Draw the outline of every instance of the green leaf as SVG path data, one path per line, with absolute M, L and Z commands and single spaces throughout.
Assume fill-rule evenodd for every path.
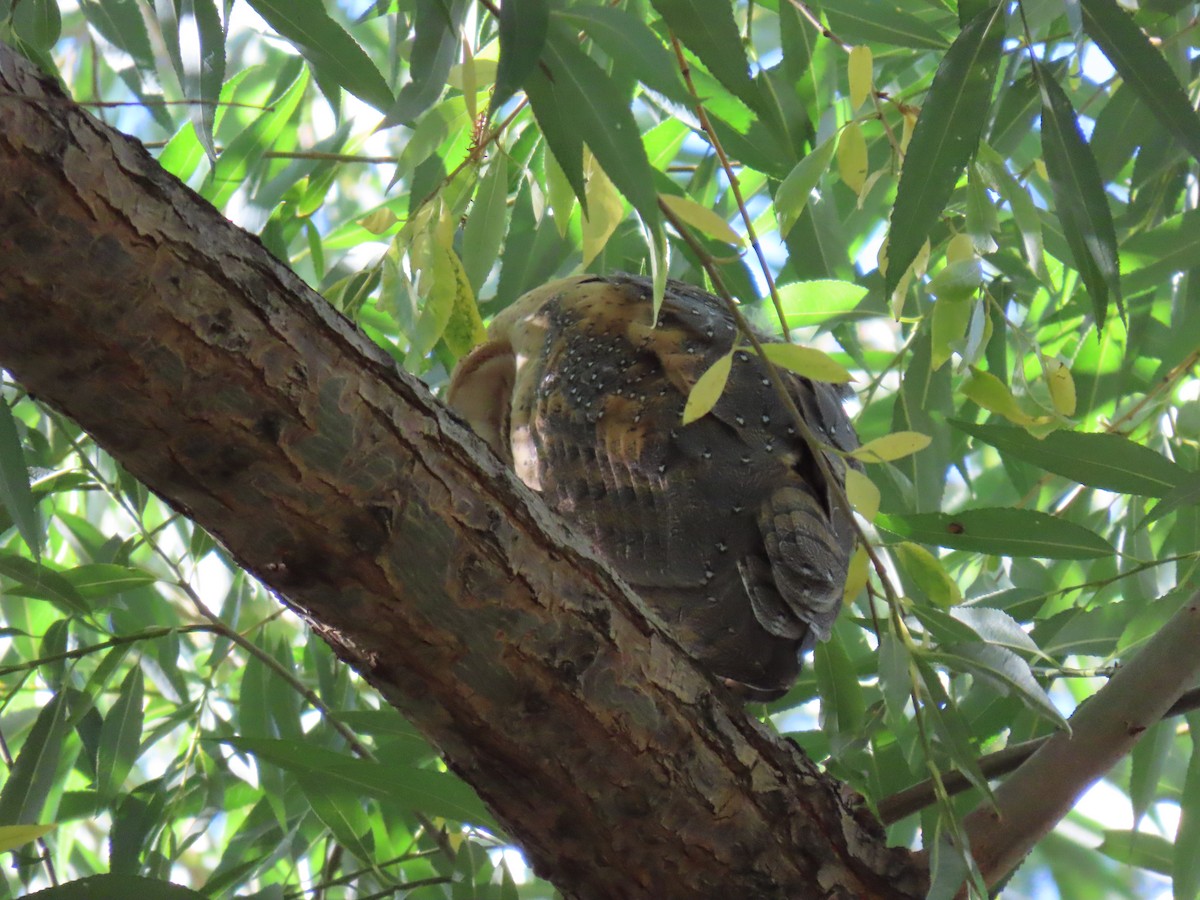
M 949 607 L 954 606 L 962 601 L 961 591 L 945 569 L 940 560 L 921 545 L 906 541 L 892 545 L 891 549 L 898 564 L 923 596 L 919 599 L 927 600 L 938 607 Z
M 878 2 L 878 0 L 841 0 L 823 5 L 831 28 L 842 39 L 857 43 L 878 42 L 924 50 L 943 50 L 948 43 L 938 29 L 924 20 L 900 8 L 899 4 Z
M 695 101 L 682 80 L 675 58 L 664 46 L 660 39 L 642 19 L 625 10 L 610 6 L 577 5 L 566 9 L 553 11 L 554 17 L 569 22 L 572 26 L 582 30 L 614 60 L 647 87 L 678 103 L 692 105 Z
M 211 0 L 182 0 L 180 7 L 181 18 L 191 18 L 195 25 L 194 32 L 179 31 L 182 87 L 186 96 L 198 98 L 201 102 L 192 107 L 191 117 L 197 137 L 211 160 L 217 158 L 213 137 L 217 110 L 226 70 L 225 34 L 215 3 Z M 185 34 L 193 35 L 199 44 L 185 52 L 182 43 Z
M 1064 91 L 1039 64 L 1037 68 L 1043 101 L 1042 122 L 1042 150 L 1055 201 L 1056 212 L 1075 265 L 1090 296 L 1098 328 L 1104 325 L 1110 293 L 1123 317 L 1124 310 L 1120 292 L 1118 254 L 1114 227 L 1104 188 L 1095 159 L 1082 135 L 1073 109 Z
M 507 156 L 500 151 L 492 155 L 487 172 L 481 180 L 475 194 L 474 204 L 464 227 L 462 245 L 462 264 L 474 294 L 478 295 L 491 269 L 498 259 L 506 223 L 508 188 Z
M 940 662 L 954 670 L 987 678 L 1003 691 L 1013 694 L 1032 710 L 1064 727 L 1068 724 L 1045 691 L 1037 682 L 1025 660 L 1007 648 L 987 643 L 965 643 L 957 645 L 942 646 L 936 651 L 929 654 L 930 658 Z
M 14 417 L 8 404 L 0 397 L 0 509 L 7 510 L 25 543 L 35 557 L 40 557 L 41 550 L 42 526 L 35 499 L 30 486 L 29 474 Z
M 838 141 L 837 134 L 827 139 L 802 158 L 780 184 L 774 199 L 781 237 L 785 237 L 799 219 L 820 179 L 829 169 Z
M 907 515 L 879 515 L 876 520 L 877 527 L 899 537 L 924 543 L 976 552 L 1015 557 L 1041 557 L 1053 559 L 1084 559 L 1110 555 L 1115 551 L 1108 542 L 1087 528 L 1037 511 L 1011 508 L 984 508 L 962 511 L 954 514 L 934 513 Z
M 130 55 L 141 70 L 149 72 L 155 71 L 154 54 L 141 10 L 136 0 L 80 0 L 80 7 L 89 23 L 107 40 Z
M 97 762 L 96 790 L 99 795 L 106 798 L 114 796 L 120 791 L 138 755 L 143 726 L 144 683 L 141 668 L 135 665 L 124 679 L 117 697 L 104 720 L 101 730 Z
M 1031 271 L 1045 281 L 1049 280 L 1046 273 L 1040 217 L 1029 191 L 1009 172 L 1004 159 L 986 143 L 979 146 L 978 164 L 990 184 L 1009 205 L 1014 222 L 1020 234 L 1025 257 Z
M 1200 259 L 1200 209 L 1192 209 L 1170 218 L 1150 230 L 1133 235 L 1121 246 L 1122 279 L 1126 288 L 1131 294 L 1156 286 L 1176 272 L 1193 268 Z
M 394 104 L 392 93 L 382 75 L 363 49 L 327 12 L 322 0 L 247 0 L 250 6 L 264 18 L 271 27 L 296 47 L 317 73 L 332 80 L 379 111 L 386 112 Z M 439 7 L 436 16 L 444 29 L 446 19 Z
M 1196 160 L 1200 160 L 1200 121 L 1189 97 L 1170 66 L 1130 16 L 1113 0 L 1082 0 L 1080 7 L 1084 29 L 1100 48 L 1126 83 L 1136 92 L 1141 100 L 1154 114 L 1163 127 L 1172 133 Z
M 631 109 L 612 80 L 599 65 L 581 50 L 574 35 L 553 28 L 543 58 L 548 72 L 539 67 L 527 81 L 526 88 L 537 119 L 559 162 L 582 203 L 586 205 L 581 154 L 577 166 L 574 157 L 582 137 L 607 175 L 648 224 L 656 229 L 660 218 L 652 172 Z
M 1141 524 L 1148 524 L 1177 509 L 1196 506 L 1200 508 L 1200 474 L 1192 473 L 1181 483 L 1166 494 L 1163 498 L 1147 515 Z
M 95 600 L 113 596 L 154 583 L 157 579 L 154 575 L 143 570 L 125 566 L 103 563 L 105 564 L 86 564 L 62 571 L 61 576 L 86 600 Z
M 510 0 L 500 5 L 499 36 L 500 53 L 491 105 L 492 113 L 507 101 L 526 81 L 534 71 L 542 54 L 548 31 L 550 12 L 546 0 Z
M 1037 656 L 1044 656 L 1039 647 L 1014 618 L 1004 611 L 984 606 L 958 606 L 949 612 L 957 621 L 970 627 L 977 635 L 990 644 L 1004 646 L 1017 652 L 1031 654 Z
M 299 741 L 286 741 L 239 737 L 225 740 L 231 746 L 288 771 L 325 777 L 331 786 L 341 788 L 360 797 L 372 797 L 437 816 L 487 825 L 493 821 L 475 794 L 466 784 L 451 774 L 425 769 L 408 768 L 355 759 Z
M 58 40 L 62 29 L 61 15 L 56 0 L 22 0 L 12 11 L 12 29 L 21 40 L 42 51 L 49 51 Z
M 1136 827 L 1159 795 L 1164 767 L 1174 746 L 1175 726 L 1169 719 L 1152 725 L 1134 747 L 1130 756 L 1130 774 L 1129 795 Z
M 0 555 L 0 574 L 16 581 L 18 586 L 7 588 L 7 592 L 55 602 L 67 611 L 87 614 L 90 608 L 78 591 L 60 572 L 26 558 L 14 555 Z
M 1056 431 L 1039 440 L 1023 429 L 991 424 L 974 424 L 959 420 L 951 420 L 955 427 L 997 448 L 1003 454 L 1012 456 L 1088 486 L 1116 492 L 1158 497 L 1164 497 L 1188 478 L 1188 472 L 1164 456 L 1116 434 Z
M 814 651 L 814 663 L 816 679 L 821 698 L 821 723 L 823 731 L 852 733 L 860 731 L 865 714 L 865 703 L 856 670 L 836 631 L 829 640 L 818 644 Z
M 712 3 L 707 0 L 651 0 L 653 6 L 682 44 L 692 51 L 723 86 L 752 109 L 758 109 L 761 100 L 758 90 L 750 76 L 748 63 L 741 36 L 733 15 L 733 5 L 726 3 Z
M 0 823 L 15 825 L 35 825 L 41 817 L 46 800 L 55 783 L 55 778 L 68 729 L 65 695 L 59 693 L 43 706 L 21 748 L 0 793 Z
M 938 68 L 905 155 L 914 164 L 903 167 L 889 229 L 886 292 L 889 296 L 919 251 L 943 211 L 962 170 L 977 147 L 989 111 L 991 95 L 999 65 L 1004 27 L 1003 3 L 973 20 L 954 41 Z
M 851 282 L 835 280 L 810 280 L 778 285 L 778 293 L 789 328 L 821 325 L 836 321 L 875 316 L 875 312 L 855 311 L 869 293 L 867 288 Z M 765 303 L 759 310 L 758 320 L 774 317 L 774 309 Z
M 201 193 L 218 208 L 224 206 L 236 190 L 243 184 L 251 165 L 261 159 L 264 153 L 271 149 L 298 108 L 308 83 L 308 72 L 302 69 L 290 86 L 255 121 L 232 140 L 218 158 L 210 179 Z
M 1174 854 L 1174 846 L 1169 840 L 1157 835 L 1128 830 L 1105 829 L 1103 833 L 1104 838 L 1097 851 L 1122 864 L 1135 866 L 1167 876 L 1171 876 L 1171 861 Z

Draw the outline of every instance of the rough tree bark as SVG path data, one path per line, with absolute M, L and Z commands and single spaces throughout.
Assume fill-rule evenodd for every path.
M 763 729 L 726 698 L 646 616 L 640 603 L 413 378 L 404 373 L 267 251 L 158 166 L 140 145 L 93 120 L 15 54 L 0 46 L 0 361 L 33 394 L 75 419 L 145 484 L 217 536 L 236 559 L 305 616 L 320 635 L 435 743 L 525 849 L 535 868 L 572 898 L 922 897 L 927 874 L 905 849 L 889 849 L 869 812 L 794 747 Z

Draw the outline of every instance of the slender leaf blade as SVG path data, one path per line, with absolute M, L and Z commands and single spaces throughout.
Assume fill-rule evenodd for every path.
M 491 103 L 492 112 L 499 108 L 524 84 L 536 67 L 546 41 L 550 17 L 549 5 L 544 0 L 506 0 L 500 6 L 499 31 L 500 53 Z
M 1113 0 L 1082 0 L 1080 7 L 1084 29 L 1101 49 L 1125 82 L 1134 90 L 1163 126 L 1177 138 L 1195 159 L 1200 160 L 1200 118 L 1171 67 L 1130 16 Z
M 1039 66 L 1042 101 L 1042 148 L 1055 202 L 1056 212 L 1072 257 L 1091 299 L 1097 327 L 1104 326 L 1110 294 L 1123 316 L 1124 311 L 1119 282 L 1119 259 L 1113 221 L 1095 159 L 1081 132 L 1075 113 L 1063 89 Z
M 345 29 L 329 16 L 321 0 L 248 0 L 250 6 L 263 17 L 272 28 L 294 45 L 313 67 L 359 98 L 381 112 L 388 111 L 393 103 L 392 93 L 382 75 L 363 49 Z
M 886 293 L 891 294 L 919 251 L 942 212 L 958 178 L 976 148 L 988 114 L 993 86 L 998 72 L 1003 35 L 1004 9 L 1003 4 L 975 18 L 959 35 L 945 55 L 934 78 L 905 157 L 914 164 L 903 166 L 889 231 Z
M 1163 497 L 1186 481 L 1189 473 L 1177 464 L 1158 453 L 1116 434 L 1055 431 L 1043 438 L 1035 438 L 1023 429 L 991 424 L 975 424 L 960 420 L 951 420 L 955 427 L 998 449 L 1002 452 L 1088 486 L 1121 493 Z
M 40 557 L 42 529 L 36 502 L 30 484 L 29 473 L 16 424 L 10 408 L 0 397 L 0 507 L 7 510 L 25 543 L 36 557 Z
M 1057 559 L 1084 559 L 1110 555 L 1115 551 L 1106 540 L 1085 527 L 1036 511 L 1012 508 L 981 508 L 953 513 L 930 513 L 907 515 L 879 515 L 875 523 L 880 529 L 904 539 L 962 550 L 1014 557 L 1039 557 Z

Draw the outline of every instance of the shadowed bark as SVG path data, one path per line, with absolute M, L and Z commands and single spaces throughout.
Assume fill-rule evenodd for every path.
M 250 237 L 160 168 L 139 145 L 93 120 L 7 49 L 0 47 L 0 361 L 33 394 L 75 419 L 133 474 L 220 539 L 236 559 L 306 617 L 321 636 L 434 742 L 522 845 L 536 869 L 570 897 L 919 897 L 927 875 L 905 850 L 886 848 L 880 828 L 852 795 L 789 744 L 749 719 L 645 615 L 641 603 L 429 394 Z

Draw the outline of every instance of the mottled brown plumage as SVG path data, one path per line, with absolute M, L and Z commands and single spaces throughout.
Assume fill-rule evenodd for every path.
M 447 399 L 523 480 L 586 535 L 690 651 L 714 674 L 738 684 L 745 695 L 765 699 L 784 693 L 799 672 L 799 654 L 817 637 L 826 638 L 838 613 L 854 532 L 848 512 L 836 502 L 803 440 L 798 437 L 758 358 L 738 351 L 726 389 L 710 414 L 686 426 L 680 423 L 686 397 L 700 375 L 735 344 L 736 325 L 719 298 L 681 283 L 669 281 L 657 328 L 651 326 L 650 282 L 642 277 L 588 275 L 560 280 L 525 295 L 494 319 L 487 341 L 464 359 L 455 373 Z M 843 451 L 858 444 L 835 387 L 784 373 L 789 392 L 817 438 Z M 826 452 L 830 470 L 843 478 L 843 460 Z

